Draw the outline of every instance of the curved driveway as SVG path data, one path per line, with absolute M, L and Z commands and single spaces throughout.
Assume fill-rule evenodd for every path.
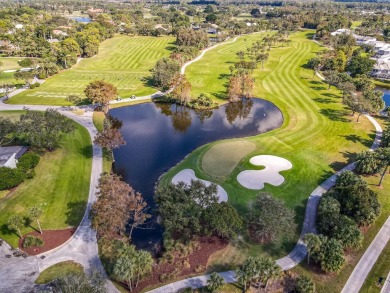
M 98 249 L 96 235 L 96 231 L 91 228 L 90 221 L 88 215 L 92 204 L 96 199 L 96 194 L 99 178 L 102 171 L 102 150 L 98 145 L 92 144 L 93 152 L 92 167 L 88 200 L 86 210 L 83 218 L 72 238 L 61 246 L 48 252 L 35 256 L 30 256 L 26 258 L 16 257 L 7 258 L 5 255 L 13 255 L 8 244 L 3 244 L 0 250 L 0 292 L 4 293 L 21 292 L 29 292 L 40 272 L 50 266 L 59 262 L 71 260 L 80 263 L 85 269 L 94 268 L 100 269 L 104 271 L 98 255 Z M 82 115 L 77 115 L 69 111 L 62 111 L 60 107 L 38 106 L 28 106 L 29 109 L 43 111 L 49 108 L 55 108 L 60 109 L 60 113 L 70 118 L 86 128 L 90 135 L 92 142 L 97 132 L 92 120 L 93 111 L 89 111 Z M 4 104 L 1 98 L 0 106 L 0 110 L 23 110 L 25 106 Z M 107 286 L 110 292 L 118 292 L 111 282 L 107 280 Z M 9 95 L 11 97 L 20 92 L 15 92 Z

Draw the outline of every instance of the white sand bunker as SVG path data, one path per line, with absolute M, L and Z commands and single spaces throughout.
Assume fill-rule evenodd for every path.
M 285 180 L 283 176 L 278 173 L 281 171 L 288 170 L 292 168 L 291 162 L 283 158 L 275 156 L 267 155 L 259 155 L 251 158 L 250 163 L 257 166 L 265 166 L 265 169 L 261 170 L 246 170 L 239 173 L 237 177 L 238 182 L 243 186 L 249 189 L 258 190 L 264 188 L 264 184 L 268 183 L 272 185 L 277 186 L 281 185 Z
M 212 183 L 209 181 L 203 180 L 196 177 L 195 172 L 191 169 L 184 169 L 177 174 L 173 177 L 172 182 L 174 184 L 178 184 L 179 182 L 183 182 L 187 184 L 191 184 L 191 180 L 199 180 L 203 182 L 206 186 L 208 186 Z M 217 191 L 218 201 L 221 202 L 227 202 L 228 200 L 228 196 L 226 191 L 219 185 L 217 185 Z

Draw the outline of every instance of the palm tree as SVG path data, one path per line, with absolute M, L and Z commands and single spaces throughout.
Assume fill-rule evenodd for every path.
M 305 235 L 304 239 L 306 243 L 306 246 L 308 254 L 308 258 L 307 260 L 309 265 L 310 260 L 310 256 L 315 253 L 319 251 L 322 243 L 320 238 L 317 235 L 313 234 L 310 233 Z
M 224 284 L 224 278 L 219 275 L 218 273 L 214 272 L 210 275 L 209 281 L 208 279 L 207 284 L 207 289 L 212 293 L 214 293 L 219 292 L 219 291 Z
M 267 289 L 268 284 L 270 280 L 274 280 L 280 278 L 281 276 L 282 271 L 280 267 L 274 263 L 275 262 L 268 258 L 263 262 L 262 266 L 263 272 L 263 281 L 265 284 L 265 289 Z
M 8 219 L 8 229 L 13 230 L 17 230 L 20 238 L 22 238 L 22 235 L 20 229 L 24 226 L 25 222 L 25 220 L 22 216 L 18 215 L 14 215 Z
M 133 281 L 134 276 L 135 268 L 134 264 L 130 258 L 131 257 L 125 256 L 120 256 L 116 261 L 113 268 L 113 272 L 116 277 L 122 280 L 126 280 L 128 286 L 130 291 L 132 292 L 133 286 L 132 279 Z
M 377 151 L 378 156 L 380 163 L 382 166 L 383 170 L 378 186 L 382 186 L 382 182 L 387 171 L 388 167 L 390 164 L 390 147 L 387 148 L 379 148 Z
M 35 207 L 30 208 L 28 214 L 28 218 L 32 221 L 36 220 L 37 223 L 41 234 L 43 234 L 40 224 L 39 219 L 43 212 L 41 208 L 37 206 L 33 206 Z
M 139 282 L 140 278 L 144 276 L 152 270 L 153 263 L 153 259 L 150 253 L 146 251 L 142 250 L 139 250 L 135 256 L 135 263 L 137 267 L 137 279 L 135 287 L 137 287 Z

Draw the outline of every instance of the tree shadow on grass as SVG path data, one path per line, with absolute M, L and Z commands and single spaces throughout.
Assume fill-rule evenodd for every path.
M 4 224 L 0 226 L 0 230 L 3 235 L 16 235 L 19 239 L 19 236 L 16 231 L 14 231 L 9 229 L 7 224 Z
M 79 152 L 81 154 L 86 158 L 92 158 L 93 154 L 92 147 L 91 145 L 87 146 L 86 146 L 80 149 Z
M 372 143 L 374 138 L 375 138 L 375 134 L 370 134 L 370 139 L 366 139 L 354 134 L 349 134 L 351 135 L 345 135 L 343 136 L 346 140 L 351 141 L 354 143 L 360 143 L 365 146 L 368 147 L 370 147 Z
M 315 81 L 313 80 L 309 82 L 310 84 L 317 85 L 323 85 L 323 83 L 319 81 Z
M 77 227 L 80 223 L 82 219 L 85 212 L 87 202 L 85 201 L 78 201 L 74 202 L 71 202 L 67 204 L 66 220 L 66 224 L 73 227 Z
M 322 86 L 314 86 L 316 87 L 311 87 L 311 89 L 318 91 L 325 90 L 326 88 Z
M 345 122 L 349 122 L 349 119 L 345 118 L 345 114 L 346 114 L 344 110 L 325 109 L 323 109 L 319 110 L 320 114 L 327 116 L 330 120 L 334 121 Z
M 230 79 L 228 78 L 232 75 L 223 73 L 219 75 L 218 79 L 222 80 L 223 79 Z
M 341 153 L 345 159 L 347 160 L 342 162 L 338 161 L 334 161 L 334 162 L 330 164 L 330 167 L 336 172 L 340 171 L 343 168 L 354 161 L 356 157 L 356 155 L 355 153 L 347 152 L 341 152 Z M 332 176 L 334 174 L 333 172 Z
M 334 94 L 328 93 L 323 93 L 322 95 L 327 97 L 334 98 L 341 98 L 339 96 Z
M 333 103 L 333 100 L 328 98 L 324 98 L 318 97 L 319 98 L 314 98 L 314 102 L 315 101 L 319 103 L 328 104 Z
M 144 86 L 150 87 L 154 87 L 155 85 L 154 86 L 154 81 L 152 77 L 150 76 L 146 77 L 141 78 L 141 82 L 142 81 Z
M 227 98 L 226 93 L 224 92 L 213 92 L 212 95 L 219 99 L 224 100 L 228 99 Z
M 323 171 L 323 173 L 318 180 L 318 185 L 320 185 L 326 181 L 328 179 L 335 174 L 335 172 L 327 171 Z
M 313 40 L 313 38 L 315 34 L 316 33 L 308 33 L 305 35 L 306 39 Z

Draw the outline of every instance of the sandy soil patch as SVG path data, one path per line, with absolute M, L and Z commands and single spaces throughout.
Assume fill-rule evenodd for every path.
M 272 185 L 277 186 L 281 185 L 285 180 L 283 176 L 278 173 L 282 171 L 287 170 L 293 168 L 291 162 L 283 158 L 275 156 L 269 155 L 259 155 L 251 158 L 250 163 L 256 166 L 262 166 L 266 167 L 262 170 L 246 170 L 239 173 L 237 177 L 237 181 L 243 186 L 249 189 L 258 190 L 264 188 L 264 184 L 267 183 Z

